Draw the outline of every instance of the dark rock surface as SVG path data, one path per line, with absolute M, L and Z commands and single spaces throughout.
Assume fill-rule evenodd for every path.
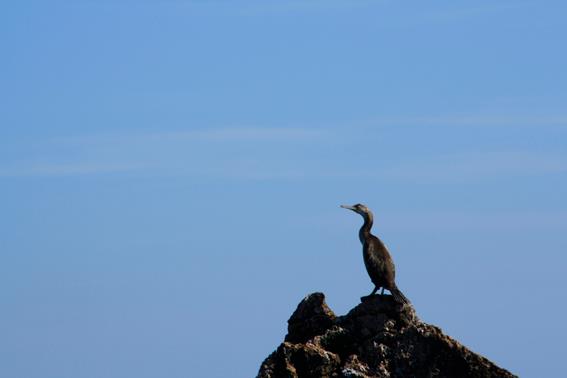
M 288 332 L 283 343 L 261 364 L 258 378 L 303 377 L 478 377 L 515 377 L 511 373 L 501 368 L 442 333 L 441 329 L 420 321 L 411 305 L 402 305 L 395 302 L 391 296 L 373 296 L 351 310 L 347 315 L 337 317 L 326 304 L 322 293 L 312 293 L 302 300 L 288 322 Z

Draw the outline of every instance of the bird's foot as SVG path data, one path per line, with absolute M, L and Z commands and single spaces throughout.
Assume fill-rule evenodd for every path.
M 377 294 L 372 294 L 368 295 L 360 297 L 361 302 L 363 303 L 371 299 L 380 296 Z
M 371 294 L 364 296 L 360 297 L 361 302 L 365 302 L 374 298 L 378 298 L 383 299 L 383 298 L 389 296 L 385 294 L 384 294 L 382 290 L 382 293 L 378 294 L 378 293 Z

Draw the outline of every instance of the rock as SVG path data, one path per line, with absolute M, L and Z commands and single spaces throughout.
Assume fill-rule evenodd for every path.
M 331 327 L 336 317 L 332 310 L 326 305 L 324 294 L 315 292 L 305 297 L 299 304 L 297 308 L 288 321 L 288 333 L 285 338 L 285 341 L 294 342 L 302 342 L 306 341 L 314 336 L 323 334 L 327 329 Z
M 321 293 L 313 293 L 303 299 L 288 321 L 288 332 L 283 343 L 261 365 L 257 378 L 346 377 L 359 378 L 388 377 L 515 377 L 511 373 L 497 366 L 485 358 L 473 352 L 443 333 L 439 328 L 420 321 L 411 305 L 405 305 L 395 302 L 391 296 L 376 296 L 368 298 L 354 308 L 346 315 L 337 317 L 325 302 L 325 296 Z

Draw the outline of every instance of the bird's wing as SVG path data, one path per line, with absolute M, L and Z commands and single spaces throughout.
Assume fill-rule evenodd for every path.
M 364 260 L 367 271 L 371 279 L 376 285 L 380 285 L 384 281 L 385 269 L 384 261 L 381 257 L 380 248 L 376 243 L 372 242 L 368 243 L 365 243 L 364 250 Z
M 369 275 L 374 283 L 382 286 L 384 285 L 389 286 L 395 281 L 395 268 L 389 252 L 387 248 L 380 239 L 374 238 L 369 241 L 365 247 L 365 264 Z

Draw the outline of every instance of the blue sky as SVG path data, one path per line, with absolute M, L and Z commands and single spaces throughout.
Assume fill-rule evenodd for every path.
M 0 334 L 1 376 L 33 378 L 192 377 L 251 377 L 261 362 L 283 339 L 287 319 L 305 294 L 322 290 L 336 313 L 345 313 L 373 288 L 364 270 L 357 233 L 362 219 L 338 205 L 363 202 L 375 211 L 375 231 L 389 246 L 398 268 L 398 285 L 414 303 L 420 317 L 516 374 L 526 377 L 557 376 L 562 369 L 563 347 L 567 332 L 563 318 L 567 280 L 567 97 L 565 4 L 558 1 L 400 2 L 388 1 L 15 1 L 0 11 L 0 101 Z

